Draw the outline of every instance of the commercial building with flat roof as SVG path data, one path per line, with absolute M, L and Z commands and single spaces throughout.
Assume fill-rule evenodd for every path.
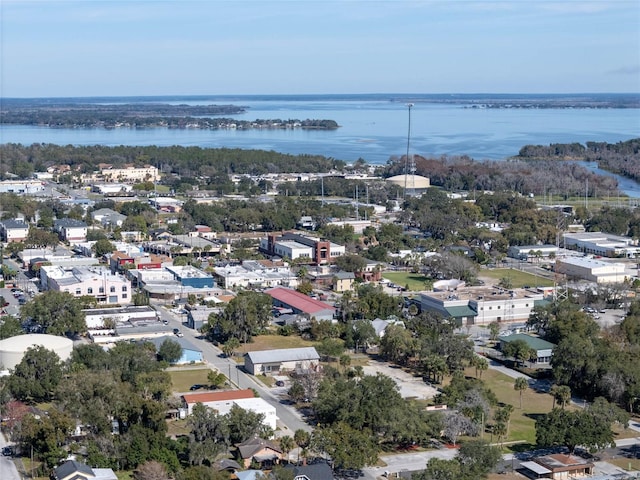
M 561 273 L 572 279 L 579 279 L 597 283 L 619 283 L 629 279 L 625 274 L 625 265 L 622 263 L 609 262 L 587 257 L 568 257 L 566 258 L 559 258 L 556 262 L 556 272 Z
M 453 291 L 425 292 L 420 293 L 420 302 L 422 310 L 431 311 L 442 315 L 447 318 L 453 318 L 459 325 L 487 325 L 492 322 L 505 323 L 527 320 L 536 303 L 544 299 L 543 293 L 533 289 L 517 289 L 507 290 L 495 287 L 465 287 Z
M 599 232 L 594 232 L 572 233 L 568 232 L 563 234 L 565 248 L 577 250 L 587 254 L 597 255 L 607 257 L 632 257 L 637 254 L 640 254 L 640 248 L 638 241 L 629 237 L 621 236 Z
M 131 282 L 121 275 L 113 274 L 106 268 L 97 266 L 85 267 L 74 267 L 70 269 L 66 269 L 60 266 L 50 265 L 43 265 L 40 269 L 41 287 L 45 290 L 54 290 L 67 292 L 76 297 L 87 296 L 94 297 L 98 303 L 121 304 L 129 304 L 131 300 L 132 289 Z

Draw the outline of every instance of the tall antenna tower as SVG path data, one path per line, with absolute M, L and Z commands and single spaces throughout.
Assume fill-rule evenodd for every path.
M 407 103 L 408 111 L 408 121 L 407 144 L 404 174 L 405 175 L 404 190 L 404 196 L 403 200 L 406 200 L 407 192 L 407 188 L 409 171 L 411 168 L 412 174 L 412 190 L 416 189 L 415 188 L 415 163 L 413 158 L 409 160 L 410 145 L 411 123 L 411 110 L 414 105 L 413 103 Z

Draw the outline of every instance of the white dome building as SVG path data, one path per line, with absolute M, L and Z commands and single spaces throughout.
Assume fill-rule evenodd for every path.
M 0 341 L 0 370 L 12 370 L 21 362 L 27 350 L 32 347 L 41 346 L 56 353 L 62 361 L 69 359 L 73 349 L 73 341 L 65 337 L 43 334 L 26 334 L 8 338 Z
M 417 194 L 424 193 L 424 191 L 430 187 L 430 179 L 426 177 L 418 175 L 412 174 L 401 174 L 399 175 L 393 176 L 386 179 L 388 182 L 398 186 L 402 188 L 406 187 L 408 191 L 413 191 Z

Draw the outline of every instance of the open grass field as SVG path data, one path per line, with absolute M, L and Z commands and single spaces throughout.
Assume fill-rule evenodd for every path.
M 510 278 L 513 288 L 521 288 L 527 285 L 534 287 L 535 286 L 553 286 L 553 280 L 518 270 L 512 269 L 487 269 L 480 272 L 479 277 L 486 277 L 498 281 L 503 278 Z
M 195 384 L 208 384 L 207 376 L 211 370 L 208 368 L 201 368 L 203 369 L 177 370 L 168 371 L 172 381 L 172 390 L 175 392 L 188 392 L 190 387 Z
M 277 349 L 306 347 L 315 346 L 316 342 L 307 341 L 298 336 L 266 335 L 262 335 L 253 337 L 252 342 L 240 346 L 237 351 L 237 355 L 241 355 L 250 351 L 255 351 Z
M 425 276 L 408 272 L 391 272 L 387 273 L 383 273 L 382 277 L 399 286 L 404 287 L 408 285 L 409 291 L 423 291 L 430 288 L 432 281 Z
M 535 420 L 537 415 L 548 413 L 552 409 L 553 401 L 551 395 L 537 392 L 531 389 L 524 391 L 522 397 L 522 409 L 520 409 L 520 393 L 514 390 L 514 379 L 492 369 L 483 372 L 482 378 L 487 387 L 493 391 L 500 402 L 513 405 L 514 409 L 511 417 L 508 437 L 504 442 L 521 441 L 525 443 L 513 444 L 512 448 L 519 451 L 535 444 Z M 475 376 L 475 368 L 470 368 L 465 371 L 466 376 Z M 505 448 L 509 449 L 510 447 L 505 444 Z

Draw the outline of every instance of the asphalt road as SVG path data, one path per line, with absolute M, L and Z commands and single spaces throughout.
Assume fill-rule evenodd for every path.
M 20 476 L 12 458 L 8 456 L 0 456 L 0 478 L 3 480 L 20 480 Z M 9 444 L 6 439 L 3 433 L 0 431 L 0 449 L 1 449 Z
M 284 404 L 277 394 L 282 393 L 281 389 L 268 387 L 247 373 L 233 360 L 225 357 L 220 349 L 202 338 L 200 333 L 187 327 L 180 316 L 159 305 L 154 305 L 161 318 L 167 320 L 172 328 L 179 328 L 185 337 L 202 350 L 204 359 L 208 364 L 227 376 L 231 382 L 241 389 L 253 388 L 258 392 L 261 398 L 276 408 L 276 414 L 278 418 L 278 426 L 281 430 L 276 432 L 278 436 L 283 435 L 288 435 L 292 436 L 297 429 L 302 429 L 311 433 L 312 427 L 304 421 L 301 415 L 294 407 Z

